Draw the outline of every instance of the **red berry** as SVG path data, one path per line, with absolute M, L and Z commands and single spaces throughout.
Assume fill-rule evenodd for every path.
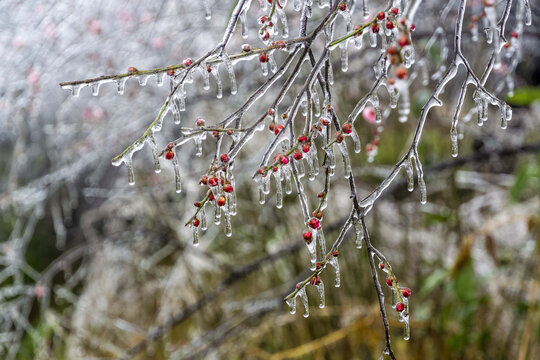
M 390 30 L 394 28 L 394 23 L 391 21 L 387 21 L 386 26 L 386 28 Z
M 210 73 L 212 72 L 212 67 L 210 65 L 207 65 L 206 69 L 207 67 L 207 72 Z
M 320 121 L 322 125 L 327 126 L 328 126 L 330 122 L 329 121 L 329 120 L 325 118 L 321 118 Z
M 383 20 L 385 17 L 385 13 L 382 11 L 377 14 L 377 18 L 380 20 Z
M 214 201 L 215 199 L 214 195 L 212 194 L 214 193 L 210 193 L 208 197 L 209 201 Z
M 317 195 L 318 198 L 322 198 L 324 196 L 323 192 L 319 192 Z
M 323 218 L 322 217 L 322 212 L 320 211 L 314 211 L 312 215 L 318 218 L 319 219 Z
M 196 201 L 195 203 L 194 201 L 194 206 L 198 208 L 201 206 L 200 202 Z
M 374 139 L 372 143 L 374 147 L 375 146 L 378 146 L 379 144 L 379 140 L 378 139 Z
M 280 49 L 282 49 L 286 47 L 286 45 L 284 41 L 280 41 L 277 43 L 277 47 Z
M 297 283 L 296 285 L 296 289 L 300 289 L 301 287 L 301 283 Z
M 340 3 L 339 6 L 339 10 L 344 11 L 348 8 L 347 7 L 346 3 L 342 2 L 344 3 Z
M 251 49 L 249 44 L 243 44 L 242 47 L 242 51 L 247 52 L 249 52 Z
M 273 166 L 272 170 L 274 171 L 272 172 L 277 172 L 279 170 L 278 166 Z
M 409 37 L 408 38 L 405 34 L 398 39 L 398 44 L 400 47 L 404 47 L 404 46 L 412 44 L 411 43 Z
M 266 16 L 262 16 L 259 18 L 259 22 L 261 23 L 265 23 L 267 19 L 267 18 Z
M 306 144 L 302 146 L 302 150 L 304 153 L 308 153 L 310 150 L 310 145 Z
M 393 281 L 392 278 L 388 277 L 387 276 L 386 281 L 387 285 L 391 287 L 393 285 Z
M 282 124 L 280 124 L 275 127 L 275 131 L 274 131 L 276 135 L 280 133 L 279 132 L 284 128 L 284 125 Z
M 173 159 L 175 155 L 173 151 L 170 150 L 165 153 L 165 157 L 167 160 L 171 160 Z
M 334 257 L 338 257 L 339 255 L 339 251 L 338 250 L 334 250 L 333 252 L 332 250 L 332 254 Z
M 407 298 L 410 297 L 410 296 L 412 292 L 409 288 L 403 288 L 402 290 L 401 288 L 401 293 L 403 297 Z
M 503 46 L 504 48 L 508 48 L 512 45 L 511 44 L 510 42 L 506 42 Z
M 270 131 L 274 131 L 274 123 L 270 123 L 269 128 Z
M 289 162 L 289 158 L 287 156 L 283 155 L 281 156 L 280 156 L 279 160 L 282 165 L 287 165 Z
M 269 108 L 267 113 L 268 113 L 269 116 L 273 116 L 275 114 L 275 110 L 273 108 Z
M 322 263 L 320 262 L 316 262 L 316 269 L 321 269 L 322 267 Z
M 314 217 L 315 218 L 311 218 L 308 223 L 309 227 L 313 228 L 314 229 L 318 229 L 320 227 L 320 223 L 318 219 Z
M 223 190 L 228 193 L 232 193 L 233 192 L 233 188 L 231 184 L 226 184 L 225 186 L 224 184 Z
M 298 137 L 298 141 L 301 143 L 303 143 L 307 142 L 307 137 L 304 135 L 302 135 Z
M 273 27 L 273 25 L 274 25 L 272 21 L 271 20 L 268 24 L 269 27 Z
M 268 40 L 270 36 L 269 32 L 265 32 L 265 33 L 262 38 L 264 39 L 262 40 Z M 263 62 L 262 60 L 261 62 Z
M 336 141 L 337 143 L 341 143 L 344 139 L 343 135 L 342 135 L 338 133 L 335 134 Z
M 410 26 L 410 31 L 415 31 L 415 26 L 416 25 L 412 24 Z
M 258 171 L 258 173 L 262 175 L 264 173 L 264 169 L 263 168 L 259 168 Z
M 312 233 L 309 231 L 307 231 L 303 233 L 303 237 L 305 241 L 309 243 L 310 241 L 311 243 L 312 237 Z
M 174 148 L 174 144 L 173 142 L 169 142 L 167 146 L 168 149 L 171 150 Z
M 302 158 L 303 157 L 301 152 L 297 151 L 293 154 L 293 158 L 296 160 L 301 160 Z
M 189 66 L 192 64 L 192 59 L 190 58 L 185 58 L 183 61 L 184 66 L 188 67 Z
M 401 312 L 405 309 L 405 304 L 401 302 L 398 302 L 400 303 L 396 304 L 396 311 Z
M 378 33 L 379 31 L 379 27 L 377 23 L 373 23 L 372 25 L 372 29 L 371 27 L 373 33 Z
M 202 118 L 197 118 L 196 121 L 196 125 L 200 127 L 205 125 L 205 120 Z
M 268 62 L 268 57 L 266 53 L 264 52 L 259 55 L 259 59 L 261 63 L 265 63 Z
M 232 130 L 228 130 L 227 133 L 227 135 L 230 135 L 228 136 L 232 135 L 233 131 Z
M 225 153 L 221 155 L 220 158 L 221 162 L 226 163 L 230 162 L 229 161 L 229 157 L 228 154 Z
M 200 183 L 204 185 L 206 185 L 208 180 L 207 176 L 205 175 L 201 177 Z
M 393 14 L 396 15 L 398 15 L 399 11 L 399 9 L 397 8 L 393 8 L 389 11 Z
M 217 205 L 221 207 L 225 205 L 226 201 L 226 198 L 224 196 L 220 196 L 217 200 Z
M 408 73 L 407 69 L 403 67 L 400 67 L 396 69 L 396 77 L 400 78 L 398 79 L 403 79 L 407 78 Z
M 139 71 L 138 70 L 138 69 L 134 67 L 129 67 L 128 70 L 128 74 L 132 74 Z
M 345 123 L 342 125 L 342 129 L 345 134 L 349 134 L 351 133 L 353 129 L 351 124 L 349 123 Z
M 387 53 L 390 55 L 394 55 L 398 53 L 398 51 L 396 47 L 394 46 L 389 46 L 387 50 Z
M 208 179 L 208 185 L 212 187 L 214 187 L 218 185 L 218 178 L 214 176 L 213 176 Z
M 200 220 L 198 218 L 194 218 L 196 219 L 193 219 L 192 224 L 194 227 L 198 227 L 200 223 Z
M 385 267 L 384 263 L 382 261 L 379 265 L 380 269 L 384 269 Z

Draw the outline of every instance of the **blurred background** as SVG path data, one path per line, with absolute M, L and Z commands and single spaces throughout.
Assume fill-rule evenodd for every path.
M 220 41 L 235 2 L 207 0 L 212 19 L 205 20 L 205 2 L 166 0 L 152 2 L 124 1 L 0 1 L 0 40 L 3 64 L 0 100 L 0 359 L 115 359 L 131 349 L 135 359 L 378 359 L 384 346 L 384 333 L 366 250 L 356 249 L 352 230 L 340 250 L 341 288 L 333 288 L 333 271 L 323 272 L 327 307 L 318 310 L 316 289 L 308 287 L 311 316 L 290 315 L 282 299 L 309 274 L 309 256 L 301 235 L 304 230 L 301 210 L 294 195 L 285 196 L 283 209 L 276 209 L 273 194 L 259 206 L 257 187 L 251 179 L 269 139 L 266 132 L 242 150 L 235 167 L 238 214 L 233 220 L 233 236 L 226 238 L 222 226 L 211 225 L 201 236 L 200 246 L 193 248 L 191 230 L 183 225 L 194 213 L 193 203 L 205 195 L 198 183 L 212 158 L 213 138 L 204 142 L 202 158 L 194 157 L 194 144 L 184 146 L 178 156 L 184 183 L 183 193 L 175 194 L 173 167 L 163 161 L 163 172 L 154 174 L 151 153 L 146 147 L 134 157 L 136 185 L 129 186 L 125 167 L 111 167 L 111 159 L 138 138 L 154 118 L 169 92 L 169 83 L 158 87 L 153 77 L 144 88 L 133 79 L 128 80 L 124 96 L 118 95 L 115 85 L 104 85 L 96 98 L 87 87 L 75 98 L 57 83 L 125 72 L 130 65 L 142 70 L 180 63 L 185 57 L 198 58 Z M 470 90 L 459 123 L 459 157 L 451 157 L 450 125 L 464 74 L 459 74 L 440 97 L 446 105 L 431 110 L 418 148 L 425 168 L 429 202 L 421 206 L 417 189 L 409 194 L 404 174 L 400 175 L 367 217 L 372 243 L 386 255 L 402 285 L 410 288 L 411 339 L 405 342 L 397 313 L 387 306 L 394 352 L 398 359 L 536 359 L 540 350 L 540 39 L 538 3 L 532 2 L 532 26 L 523 27 L 508 56 L 486 85 L 513 106 L 513 119 L 503 131 L 497 107 L 490 106 L 489 121 L 479 128 Z M 396 112 L 388 112 L 388 94 L 380 94 L 385 121 L 377 126 L 367 111 L 355 125 L 363 144 L 373 148 L 350 156 L 360 194 L 365 196 L 379 184 L 409 147 L 420 110 L 435 86 L 438 73 L 451 56 L 456 5 L 441 20 L 438 16 L 446 1 L 428 1 L 419 8 L 412 37 L 418 60 L 412 69 L 420 76 L 411 84 L 411 114 L 405 124 L 398 121 Z M 215 83 L 205 92 L 200 77 L 187 87 L 187 108 L 182 121 L 192 126 L 198 116 L 213 125 L 235 110 L 265 80 L 255 59 L 234 66 L 239 92 L 231 97 L 225 69 L 221 68 L 225 98 L 217 100 Z M 348 72 L 340 72 L 339 51 L 331 53 L 334 64 L 334 108 L 343 120 L 375 81 L 372 67 L 380 52 L 366 46 L 359 51 L 350 46 Z M 350 210 L 349 188 L 339 161 L 324 221 L 326 241 L 333 243 Z M 462 50 L 480 75 L 491 53 L 481 32 L 476 43 L 468 29 L 473 15 L 482 16 L 482 0 L 468 1 Z M 249 39 L 243 40 L 237 28 L 228 47 L 229 54 L 238 53 L 245 42 L 259 48 L 256 19 L 263 14 L 255 1 L 248 12 Z M 178 128 L 169 117 L 156 138 L 160 149 L 178 136 Z M 251 121 L 264 113 L 277 92 L 276 86 L 250 110 Z M 314 182 L 304 182 L 311 204 L 315 204 L 325 177 L 319 176 Z M 298 35 L 299 14 L 286 6 L 291 37 Z M 309 70 L 307 64 L 283 104 L 290 104 Z M 514 17 L 521 0 L 513 5 L 507 28 L 513 32 L 524 19 Z M 156 341 L 134 349 L 151 332 L 164 333 Z M 328 11 L 314 6 L 310 27 Z M 372 15 L 384 7 L 384 2 L 369 2 Z M 363 16 L 355 9 L 352 24 L 362 24 Z M 335 32 L 345 32 L 341 20 Z M 276 55 L 278 66 L 285 57 Z

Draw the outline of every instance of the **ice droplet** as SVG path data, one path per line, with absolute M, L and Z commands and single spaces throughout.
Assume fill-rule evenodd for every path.
M 286 300 L 286 302 L 289 307 L 289 313 L 293 315 L 296 313 L 296 296 L 294 296 Z

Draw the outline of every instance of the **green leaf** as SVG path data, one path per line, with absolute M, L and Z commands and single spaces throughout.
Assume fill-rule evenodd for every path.
M 519 106 L 529 106 L 533 102 L 540 101 L 540 88 L 531 86 L 526 87 L 516 88 L 512 96 L 507 96 L 507 101 L 510 105 Z

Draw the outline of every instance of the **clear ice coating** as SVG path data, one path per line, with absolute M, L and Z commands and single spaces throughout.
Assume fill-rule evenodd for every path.
M 355 241 L 356 243 L 356 248 L 361 249 L 364 238 L 364 233 L 362 225 L 360 220 L 356 218 L 354 220 L 355 235 L 356 235 Z
M 230 80 L 231 94 L 234 95 L 237 93 L 237 85 L 234 71 L 233 66 L 233 64 L 229 57 L 226 53 L 225 54 L 224 52 L 223 57 L 225 64 L 229 77 Z
M 211 73 L 214 78 L 216 82 L 217 90 L 216 97 L 219 99 L 221 99 L 223 95 L 222 84 L 222 83 L 219 72 L 219 64 L 215 64 L 217 65 L 212 65 L 211 69 Z
M 319 297 L 319 308 L 321 308 L 321 309 L 325 307 L 325 298 L 324 289 L 324 285 L 322 280 L 319 280 L 319 284 L 317 285 L 316 285 Z
M 181 179 L 180 170 L 177 157 L 177 155 L 176 153 L 172 160 L 173 168 L 174 166 L 175 180 L 175 189 L 176 193 L 180 193 L 182 190 L 182 186 Z
M 340 271 L 339 267 L 338 258 L 337 256 L 331 256 L 329 260 L 329 264 L 334 268 L 335 272 L 335 287 L 340 287 L 341 282 L 340 275 Z

